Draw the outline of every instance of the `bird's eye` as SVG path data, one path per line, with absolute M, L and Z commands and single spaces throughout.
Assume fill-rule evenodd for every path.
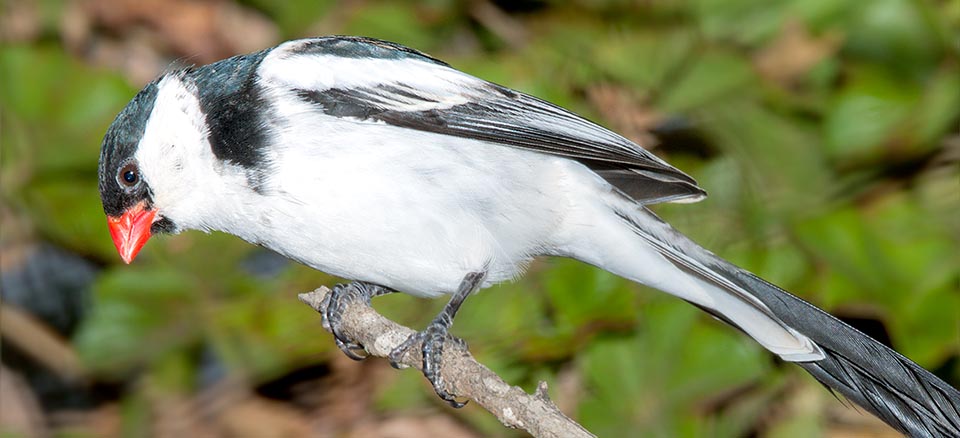
M 139 183 L 140 178 L 137 166 L 135 163 L 128 163 L 120 169 L 118 176 L 118 180 L 121 185 L 128 187 L 133 187 Z

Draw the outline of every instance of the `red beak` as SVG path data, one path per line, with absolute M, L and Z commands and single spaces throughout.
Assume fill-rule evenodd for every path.
M 151 236 L 150 229 L 157 211 L 145 208 L 145 204 L 141 202 L 127 210 L 119 217 L 108 216 L 108 225 L 111 236 L 120 255 L 124 262 L 128 264 L 132 262 L 140 250 Z

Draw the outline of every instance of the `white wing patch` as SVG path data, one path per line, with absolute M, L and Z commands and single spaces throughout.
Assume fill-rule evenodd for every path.
M 281 96 L 277 101 L 282 113 L 301 113 L 313 106 L 319 117 L 327 116 L 370 124 L 384 123 L 402 128 L 476 140 L 489 144 L 499 144 L 568 158 L 583 163 L 620 190 L 642 204 L 681 201 L 694 202 L 706 196 L 693 179 L 622 136 L 548 102 L 500 86 L 463 73 L 427 56 L 400 46 L 369 40 L 318 38 L 290 42 L 279 46 L 265 57 L 258 70 L 260 84 Z
M 416 89 L 418 94 L 427 100 L 400 95 L 382 103 L 393 105 L 385 108 L 401 111 L 418 111 L 445 108 L 470 102 L 472 96 L 466 93 L 484 83 L 480 80 L 459 71 L 425 60 L 406 58 L 402 60 L 366 58 L 351 58 L 314 53 L 298 53 L 297 49 L 311 40 L 297 40 L 280 45 L 265 58 L 259 70 L 260 79 L 263 83 L 286 88 L 319 91 L 334 89 L 362 89 L 393 85 Z

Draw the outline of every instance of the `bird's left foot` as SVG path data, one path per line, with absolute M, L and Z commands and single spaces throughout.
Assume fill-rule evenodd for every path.
M 364 360 L 367 356 L 364 347 L 360 344 L 348 338 L 342 331 L 342 325 L 343 313 L 349 303 L 360 302 L 370 307 L 372 298 L 393 292 L 392 290 L 378 285 L 360 282 L 354 282 L 347 284 L 337 284 L 324 299 L 321 307 L 324 311 L 322 320 L 323 328 L 332 333 L 339 349 L 348 357 L 355 360 Z
M 441 312 L 423 331 L 413 334 L 390 353 L 389 358 L 391 365 L 399 369 L 402 358 L 414 345 L 421 345 L 423 375 L 429 380 L 438 396 L 455 408 L 462 408 L 467 403 L 458 401 L 444 387 L 444 381 L 440 371 L 445 343 L 449 341 L 454 342 L 466 349 L 465 341 L 448 334 L 453 319 L 466 297 L 478 290 L 486 275 L 486 272 L 473 272 L 465 276 L 455 294 Z

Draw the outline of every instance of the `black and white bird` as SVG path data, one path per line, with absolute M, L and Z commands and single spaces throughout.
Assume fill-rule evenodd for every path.
M 817 308 L 703 249 L 658 218 L 646 206 L 663 202 L 695 202 L 706 196 L 695 180 L 621 136 L 548 102 L 465 74 L 423 53 L 390 42 L 356 37 L 323 37 L 286 42 L 273 48 L 200 67 L 169 72 L 143 88 L 121 112 L 106 133 L 99 162 L 99 188 L 111 235 L 124 261 L 131 262 L 152 234 L 194 230 L 227 232 L 324 272 L 359 282 L 336 289 L 334 300 L 365 298 L 395 290 L 426 297 L 455 295 L 427 333 L 412 337 L 406 345 L 423 344 L 426 373 L 441 396 L 452 401 L 436 371 L 443 337 L 463 299 L 475 290 L 518 277 L 533 258 L 546 255 L 573 258 L 674 295 L 735 326 L 783 360 L 797 363 L 822 382 L 903 432 L 916 436 L 960 436 L 960 392 L 918 365 Z M 330 315 L 337 342 L 349 355 L 358 347 L 338 333 L 337 314 Z

